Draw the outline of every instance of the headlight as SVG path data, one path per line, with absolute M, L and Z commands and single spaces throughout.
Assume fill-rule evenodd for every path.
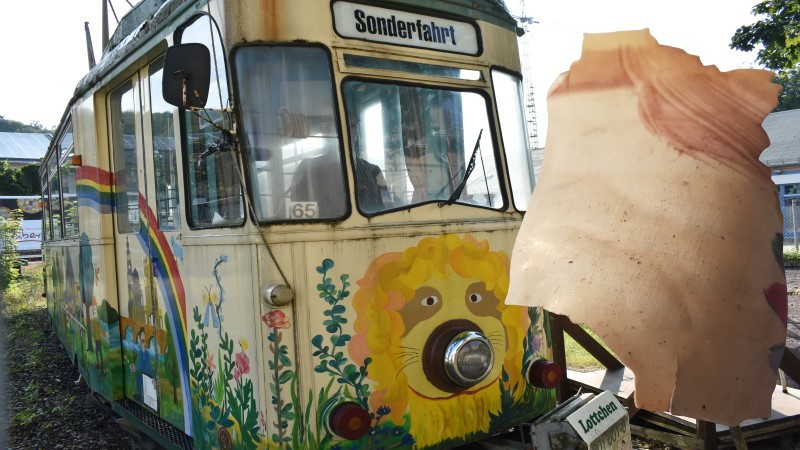
M 444 365 L 447 376 L 451 381 L 459 386 L 466 388 L 476 385 L 486 378 L 493 367 L 494 355 L 491 344 L 485 336 L 475 331 L 463 331 L 455 336 L 446 348 Z

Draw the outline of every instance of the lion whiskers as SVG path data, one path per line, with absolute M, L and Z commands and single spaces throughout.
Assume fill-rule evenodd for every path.
M 402 346 L 398 345 L 397 347 L 405 350 L 392 352 L 392 357 L 395 362 L 399 361 L 402 365 L 396 373 L 395 378 L 397 378 L 408 366 L 421 362 L 421 350 L 413 347 Z

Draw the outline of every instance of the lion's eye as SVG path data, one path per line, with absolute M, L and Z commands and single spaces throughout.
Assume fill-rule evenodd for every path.
M 432 306 L 436 305 L 439 301 L 439 298 L 436 296 L 430 296 L 426 297 L 421 300 L 421 304 L 424 306 Z
M 476 293 L 471 293 L 468 298 L 469 298 L 469 301 L 473 303 L 477 303 L 481 301 L 482 300 L 482 296 L 480 294 Z

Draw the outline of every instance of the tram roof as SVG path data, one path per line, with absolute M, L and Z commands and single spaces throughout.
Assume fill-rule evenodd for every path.
M 62 117 L 62 127 L 72 104 L 80 98 L 114 69 L 119 63 L 142 47 L 146 42 L 163 31 L 173 18 L 177 17 L 205 3 L 201 0 L 142 0 L 131 9 L 120 21 L 109 41 L 107 48 L 99 61 L 83 78 L 78 84 L 73 96 Z M 479 20 L 521 33 L 516 21 L 507 8 L 503 0 L 378 0 L 371 2 L 377 5 L 425 9 Z

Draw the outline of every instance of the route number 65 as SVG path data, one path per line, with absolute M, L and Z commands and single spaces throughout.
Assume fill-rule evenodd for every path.
M 317 202 L 287 202 L 287 214 L 290 219 L 303 219 L 318 218 L 318 206 Z

